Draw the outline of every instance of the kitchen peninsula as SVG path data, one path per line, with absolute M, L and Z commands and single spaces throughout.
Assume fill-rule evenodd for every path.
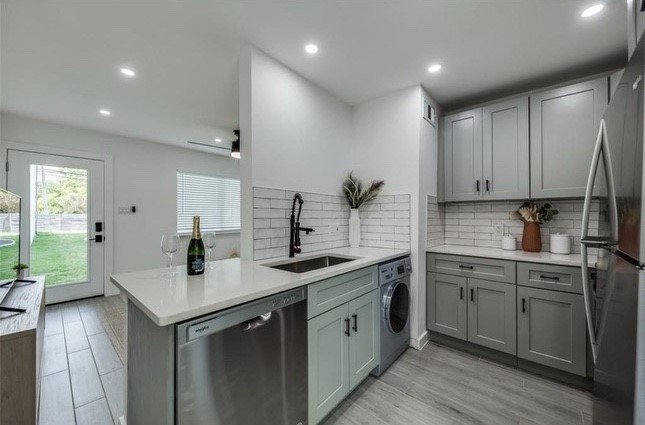
M 181 335 L 179 330 L 190 331 L 181 327 L 181 322 L 229 309 L 235 309 L 249 303 L 325 280 L 346 275 L 363 285 L 362 279 L 368 275 L 370 284 L 376 285 L 375 265 L 388 260 L 408 255 L 410 251 L 361 247 L 357 248 L 342 248 L 297 257 L 294 261 L 326 255 L 352 259 L 343 263 L 303 273 L 293 273 L 272 268 L 269 266 L 291 262 L 285 258 L 259 262 L 230 259 L 215 262 L 214 268 L 199 276 L 186 276 L 184 267 L 178 267 L 174 276 L 165 275 L 166 269 L 158 269 L 113 275 L 110 280 L 128 297 L 128 328 L 127 419 L 128 423 L 141 423 L 170 424 L 175 423 L 178 396 L 175 392 L 176 384 L 176 347 L 180 339 L 186 340 L 186 335 Z M 367 269 L 368 273 L 353 279 L 352 273 Z M 306 340 L 303 349 L 306 353 Z M 302 298 L 306 297 L 303 289 Z

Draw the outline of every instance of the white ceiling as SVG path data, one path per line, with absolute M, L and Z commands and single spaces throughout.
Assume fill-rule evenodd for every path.
M 560 81 L 621 66 L 626 58 L 626 1 L 604 0 L 606 10 L 588 20 L 580 17 L 581 10 L 600 0 L 408 0 L 374 1 L 370 0 L 264 1 L 201 0 L 168 1 L 122 0 L 1 0 L 1 106 L 3 110 L 134 137 L 186 146 L 186 140 L 211 142 L 217 136 L 232 141 L 232 131 L 238 124 L 237 56 L 242 47 L 251 43 L 352 105 L 419 83 L 443 106 L 452 109 L 469 101 L 512 92 L 521 88 Z M 122 78 L 117 71 L 124 64 L 135 68 L 138 75 L 133 81 Z M 320 46 L 320 53 L 312 58 L 302 52 L 305 43 L 314 42 Z M 444 67 L 438 74 L 428 74 L 427 66 L 439 61 Z M 97 109 L 105 107 L 113 111 L 110 118 L 100 117 Z

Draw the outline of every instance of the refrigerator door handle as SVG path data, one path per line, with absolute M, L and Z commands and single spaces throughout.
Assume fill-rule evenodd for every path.
M 618 235 L 618 219 L 614 180 L 605 120 L 601 119 L 591 164 L 585 195 L 583 210 L 581 237 L 581 245 L 583 294 L 587 324 L 594 364 L 597 358 L 598 344 L 593 321 L 591 292 L 589 286 L 588 246 L 615 245 Z M 589 237 L 588 230 L 591 200 L 593 195 L 593 188 L 597 173 L 597 167 L 602 155 L 607 187 L 607 196 L 609 207 L 611 240 Z

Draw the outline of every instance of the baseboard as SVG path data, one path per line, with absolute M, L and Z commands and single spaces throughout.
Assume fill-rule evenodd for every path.
M 411 338 L 409 344 L 409 346 L 417 350 L 422 350 L 424 346 L 428 343 L 429 339 L 429 334 L 427 330 L 418 338 Z

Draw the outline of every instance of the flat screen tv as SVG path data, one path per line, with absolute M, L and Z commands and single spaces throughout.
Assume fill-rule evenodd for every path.
M 20 232 L 20 222 L 21 200 L 19 196 L 0 188 L 0 303 L 3 300 L 11 288 L 12 284 L 16 277 L 16 271 L 12 268 L 20 262 L 20 242 L 19 238 Z

